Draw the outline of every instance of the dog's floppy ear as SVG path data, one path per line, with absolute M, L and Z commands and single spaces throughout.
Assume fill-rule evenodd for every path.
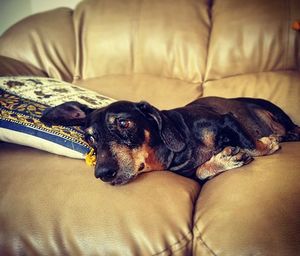
M 46 109 L 43 114 L 41 118 L 42 122 L 48 125 L 62 125 L 66 126 L 85 125 L 87 115 L 93 111 L 94 110 L 90 108 L 85 105 L 78 102 L 72 101 L 70 101 L 57 106 Z
M 185 148 L 186 144 L 184 139 L 182 135 L 177 127 L 175 122 L 169 118 L 166 114 L 161 111 L 160 111 L 148 103 L 146 102 L 140 102 L 138 103 L 137 104 L 137 108 L 147 117 L 151 116 L 150 117 L 157 123 L 161 139 L 168 148 L 174 152 L 179 152 L 183 150 Z

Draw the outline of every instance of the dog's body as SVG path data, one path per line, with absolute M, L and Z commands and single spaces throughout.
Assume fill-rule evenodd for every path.
M 42 119 L 46 124 L 81 125 L 86 126 L 87 140 L 97 153 L 97 162 L 95 168 L 95 176 L 112 184 L 125 184 L 142 172 L 157 170 L 169 170 L 188 177 L 203 179 L 210 178 L 224 171 L 241 166 L 250 162 L 253 156 L 267 155 L 279 150 L 279 141 L 295 141 L 300 140 L 300 128 L 292 122 L 290 118 L 277 106 L 265 100 L 249 98 L 226 99 L 217 97 L 206 97 L 197 100 L 183 107 L 170 110 L 160 111 L 146 102 L 135 103 L 126 101 L 119 101 L 100 109 L 91 109 L 77 102 L 68 102 L 48 110 L 44 114 Z

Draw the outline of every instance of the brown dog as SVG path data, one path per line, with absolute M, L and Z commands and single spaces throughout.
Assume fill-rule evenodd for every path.
M 91 109 L 77 102 L 68 102 L 53 108 L 48 109 L 41 118 L 47 124 L 78 125 L 86 126 L 86 139 L 95 150 L 97 154 L 97 160 L 95 168 L 95 177 L 111 184 L 126 184 L 140 173 L 156 170 L 169 170 L 184 176 L 203 180 L 214 176 L 224 171 L 241 166 L 250 162 L 253 157 L 271 154 L 279 149 L 279 141 L 300 141 L 300 129 L 280 108 L 266 100 L 249 98 L 243 98 L 227 99 L 215 97 L 206 97 L 197 100 L 183 107 L 170 110 L 160 111 L 148 103 L 144 102 L 135 103 L 126 101 L 119 101 L 100 109 Z

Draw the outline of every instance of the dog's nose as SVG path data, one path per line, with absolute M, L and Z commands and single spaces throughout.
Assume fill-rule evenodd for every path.
M 117 172 L 116 168 L 114 168 L 110 166 L 102 166 L 104 167 L 99 167 L 95 169 L 95 177 L 100 179 L 105 182 L 109 182 L 113 180 L 116 176 Z

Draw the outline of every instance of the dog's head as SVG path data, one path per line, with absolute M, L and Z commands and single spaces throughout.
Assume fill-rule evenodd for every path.
M 91 109 L 77 102 L 68 102 L 47 110 L 42 117 L 42 121 L 48 124 L 65 125 L 69 126 L 76 125 L 85 126 L 86 133 L 85 137 L 87 141 L 95 150 L 97 155 L 97 159 L 95 169 L 95 177 L 111 184 L 124 184 L 136 177 L 139 173 L 168 168 L 174 152 L 182 151 L 186 146 L 182 135 L 176 125 L 176 121 L 170 119 L 164 111 L 160 111 L 148 103 L 144 102 L 135 103 L 126 101 L 119 101 L 100 109 Z

